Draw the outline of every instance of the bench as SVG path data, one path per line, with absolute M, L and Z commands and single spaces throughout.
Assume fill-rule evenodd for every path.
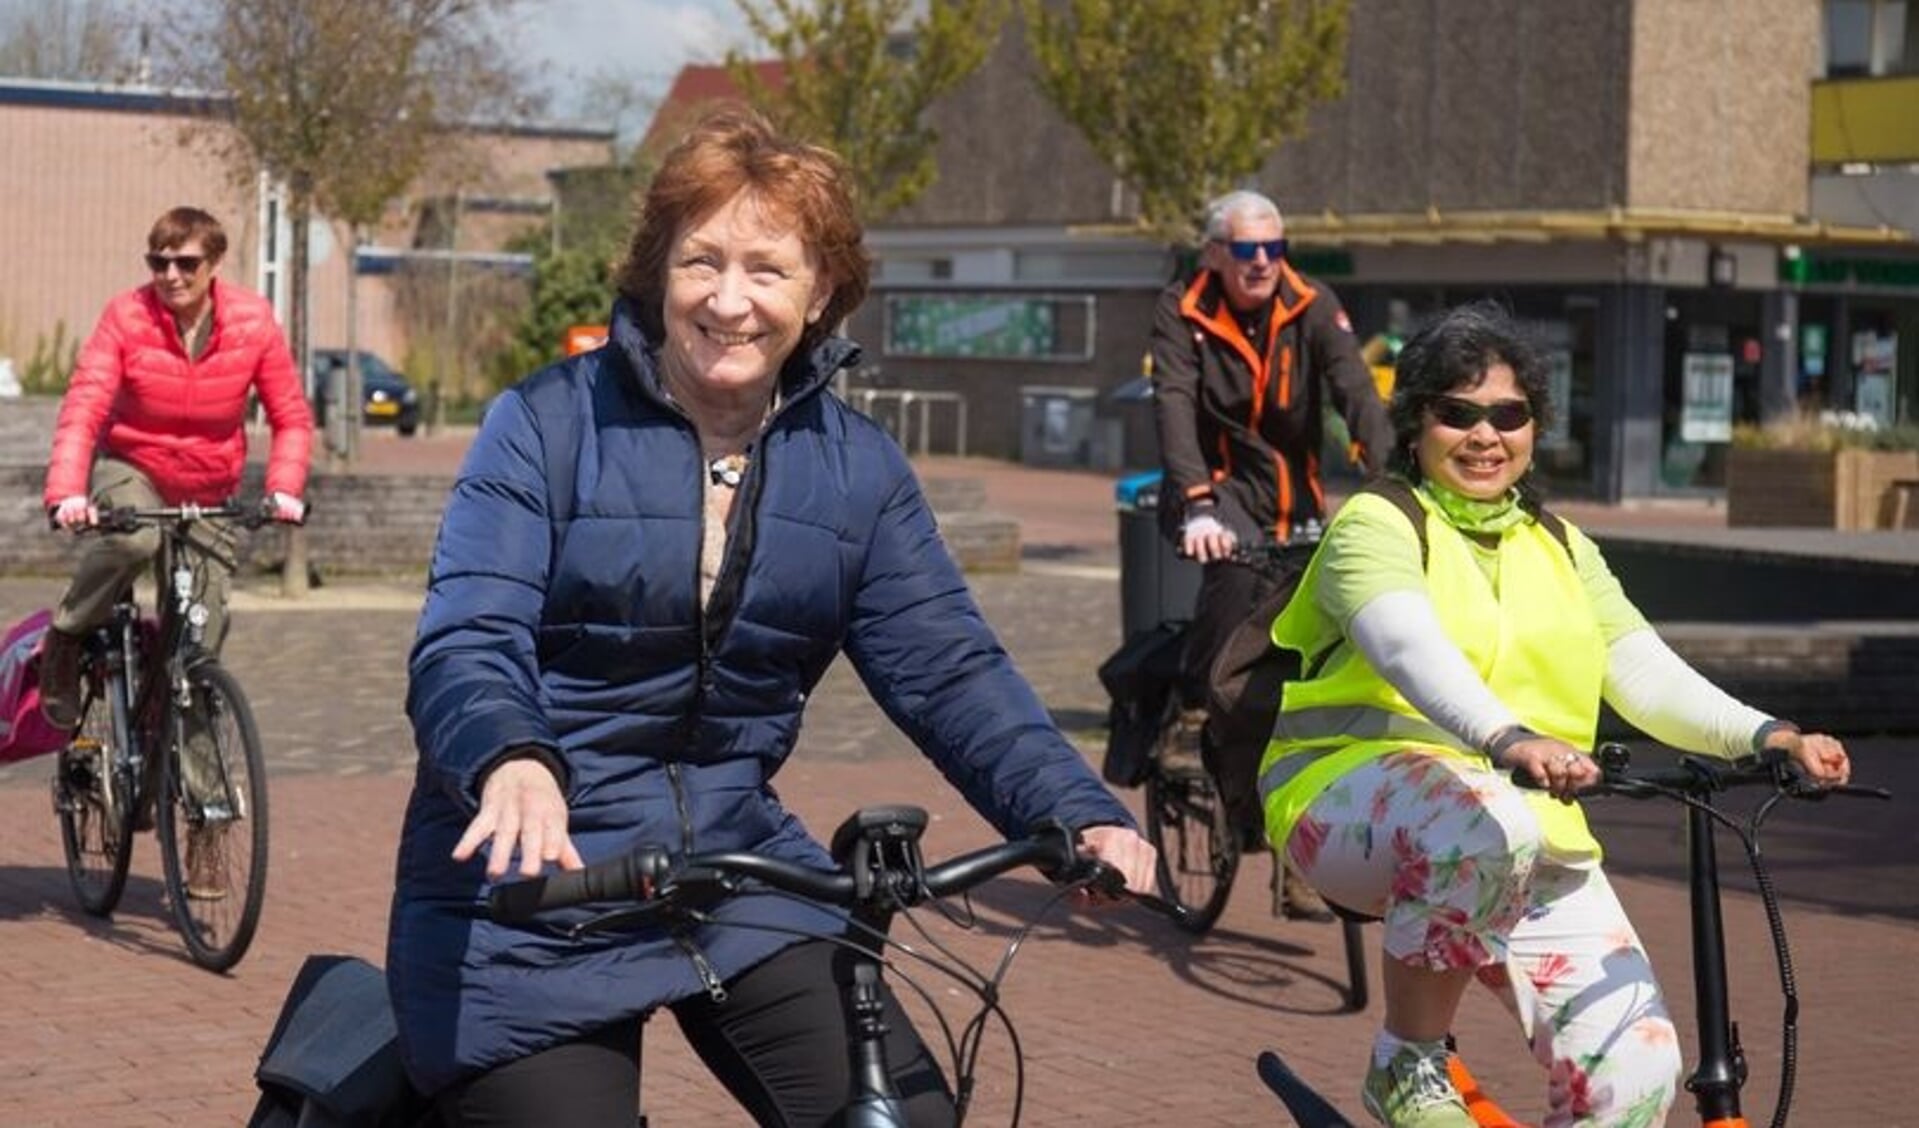
M 1887 495 L 1890 501 L 1890 516 L 1887 528 L 1900 530 L 1912 527 L 1910 523 L 1913 507 L 1912 502 L 1915 494 L 1919 494 L 1919 479 L 1909 478 L 1891 480 L 1887 487 Z

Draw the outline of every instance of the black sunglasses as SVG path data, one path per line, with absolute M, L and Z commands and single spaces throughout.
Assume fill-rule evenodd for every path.
M 1490 404 L 1481 404 L 1458 398 L 1442 396 L 1434 399 L 1428 407 L 1435 421 L 1448 428 L 1463 431 L 1471 430 L 1483 420 L 1491 423 L 1495 430 L 1504 433 L 1518 431 L 1534 420 L 1531 404 L 1525 400 L 1502 401 Z
M 170 267 L 177 267 L 182 275 L 189 276 L 197 273 L 205 261 L 205 256 L 195 255 L 178 255 L 172 256 L 156 253 L 149 253 L 144 256 L 146 264 L 152 273 L 164 276 Z
M 1244 262 L 1254 261 L 1260 251 L 1264 249 L 1268 262 L 1277 262 L 1286 256 L 1289 242 L 1284 238 L 1263 241 L 1251 240 L 1228 240 L 1222 241 L 1233 259 Z

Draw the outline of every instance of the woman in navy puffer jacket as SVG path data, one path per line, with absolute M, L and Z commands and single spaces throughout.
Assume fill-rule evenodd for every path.
M 826 332 L 863 299 L 870 265 L 836 157 L 777 137 L 758 117 L 736 111 L 705 121 L 671 154 L 652 185 L 625 264 L 607 346 L 541 371 L 498 399 L 461 470 L 444 518 L 411 664 L 408 704 L 421 757 L 401 843 L 387 963 L 409 1073 L 453 1124 L 631 1125 L 637 1102 L 640 1025 L 654 1008 L 670 1008 L 700 1055 L 761 1124 L 829 1123 L 851 1092 L 832 943 L 790 935 L 841 931 L 838 917 L 773 896 L 736 898 L 715 911 L 721 925 L 566 938 L 566 912 L 520 928 L 487 920 L 483 898 L 492 882 L 616 856 L 648 843 L 685 851 L 760 850 L 822 868 L 832 862 L 769 787 L 796 740 L 807 695 L 842 649 L 883 708 L 994 825 L 1011 836 L 1050 816 L 1081 830 L 1086 849 L 1119 867 L 1133 889 L 1150 889 L 1153 854 L 1119 804 L 1064 739 L 988 628 L 942 542 L 908 462 L 888 436 L 825 387 L 859 350 Z M 951 1122 L 952 1101 L 937 1065 L 889 998 L 896 1080 L 916 1125 Z

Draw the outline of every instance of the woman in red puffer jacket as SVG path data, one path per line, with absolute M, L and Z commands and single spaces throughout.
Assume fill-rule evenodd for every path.
M 197 208 L 177 207 L 159 217 L 148 236 L 151 282 L 112 299 L 81 351 L 57 420 L 44 497 L 54 523 L 71 530 L 94 523 L 101 508 L 225 502 L 238 490 L 246 456 L 245 416 L 249 391 L 257 392 L 273 431 L 265 486 L 279 520 L 299 521 L 312 443 L 312 419 L 295 365 L 266 298 L 214 277 L 228 241 L 216 218 Z M 76 724 L 79 639 L 110 616 L 113 602 L 158 551 L 157 531 L 103 536 L 91 540 L 54 615 L 41 665 L 43 709 L 57 726 Z M 216 652 L 225 632 L 226 575 L 215 567 L 208 594 L 207 645 Z

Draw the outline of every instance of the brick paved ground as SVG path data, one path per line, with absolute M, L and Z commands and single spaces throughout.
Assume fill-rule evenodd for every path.
M 0 769 L 0 1006 L 0 1123 L 34 1125 L 221 1125 L 241 1123 L 253 1100 L 251 1070 L 292 974 L 308 951 L 347 952 L 380 959 L 395 836 L 413 759 L 399 701 L 417 594 L 402 584 L 377 590 L 323 589 L 295 610 L 262 593 L 238 600 L 229 657 L 256 701 L 272 767 L 273 846 L 267 912 L 252 954 L 229 976 L 210 976 L 188 964 L 166 918 L 152 839 L 140 841 L 125 904 L 110 922 L 79 915 L 67 888 L 43 761 Z M 1015 962 L 1005 1001 L 1026 1049 L 1026 1124 L 1256 1125 L 1283 1122 L 1251 1071 L 1256 1050 L 1279 1045 L 1304 1075 L 1347 1103 L 1379 1012 L 1338 1014 L 1342 956 L 1333 927 L 1273 921 L 1265 910 L 1265 861 L 1253 862 L 1218 931 L 1196 943 L 1136 909 L 1048 917 Z M 1876 808 L 1826 806 L 1783 814 L 1770 850 L 1793 938 L 1803 1005 L 1797 1124 L 1919 1126 L 1919 1116 L 1885 1112 L 1881 1095 L 1919 1041 L 1919 821 L 1910 817 L 1919 771 L 1909 740 L 1858 743 L 1860 774 L 1897 788 L 1901 802 Z M 1052 523 L 1029 522 L 1028 543 L 1057 544 L 1065 563 L 975 581 L 984 607 L 1057 716 L 1095 758 L 1102 699 L 1092 669 L 1117 641 L 1110 480 L 1070 473 L 1046 478 L 1045 496 L 1075 498 Z M 799 754 L 780 779 L 782 796 L 823 835 L 858 803 L 910 800 L 935 813 L 927 848 L 936 855 L 986 842 L 988 832 L 886 724 L 845 669 L 836 669 L 815 699 Z M 1691 1016 L 1676 817 L 1654 806 L 1632 804 L 1597 811 L 1620 889 L 1666 978 L 1683 1025 Z M 1734 989 L 1754 1072 L 1748 1110 L 1769 1113 L 1777 1073 L 1777 993 L 1756 897 L 1734 891 L 1729 902 Z M 744 1123 L 664 1022 L 650 1032 L 645 1091 L 654 1127 Z M 1496 1007 L 1475 994 L 1459 1029 L 1486 1081 L 1524 1112 L 1538 1108 L 1536 1075 Z M 1041 894 L 1037 881 L 1010 880 L 979 898 L 975 933 L 939 926 L 963 951 L 986 961 Z M 1011 1105 L 1007 1042 L 988 1043 L 974 1124 L 1006 1123 Z M 50 581 L 0 580 L 0 622 L 47 602 L 58 590 Z M 1009 475 L 989 481 L 989 506 L 1035 493 L 1034 479 Z M 971 1017 L 946 985 L 925 980 L 955 1022 Z

